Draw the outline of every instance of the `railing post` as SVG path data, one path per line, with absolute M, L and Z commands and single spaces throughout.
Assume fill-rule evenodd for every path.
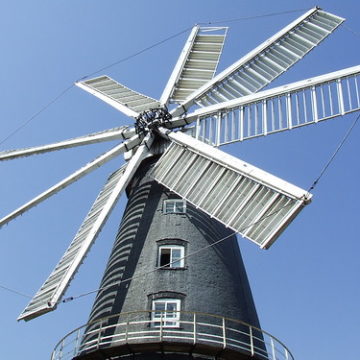
M 80 343 L 80 328 L 76 333 L 76 337 L 74 350 L 73 355 L 75 357 L 78 351 Z
M 101 339 L 102 325 L 102 321 L 101 319 L 100 324 L 97 340 L 97 348 L 99 348 Z
M 63 340 L 62 340 L 59 351 L 59 359 L 61 360 L 62 358 L 64 346 L 65 339 Z
M 272 356 L 272 360 L 276 360 L 276 358 L 275 345 L 272 337 L 270 337 L 271 341 Z
M 226 347 L 226 328 L 225 319 L 223 316 L 222 320 L 222 324 L 223 340 L 223 349 L 227 348 Z
M 160 324 L 160 342 L 164 341 L 163 340 L 163 311 L 161 311 Z
M 56 349 L 52 352 L 51 359 L 51 360 L 55 360 Z
M 129 314 L 127 314 L 126 321 L 125 336 L 125 341 L 127 344 L 128 340 L 128 336 L 129 320 Z
M 197 330 L 196 325 L 196 313 L 194 313 L 193 316 L 193 343 L 195 346 L 196 342 L 196 334 Z
M 249 326 L 249 330 L 250 344 L 250 348 L 251 356 L 254 356 L 254 343 L 253 334 L 253 330 L 252 326 Z

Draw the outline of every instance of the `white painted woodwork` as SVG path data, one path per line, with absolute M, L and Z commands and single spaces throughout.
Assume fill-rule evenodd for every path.
M 97 236 L 101 230 L 122 193 L 131 180 L 141 162 L 149 153 L 148 146 L 151 146 L 152 140 L 149 135 L 144 141 L 144 144 L 139 147 L 136 152 L 127 165 L 125 165 L 111 175 L 98 196 L 84 220 L 73 240 L 68 248 L 53 271 L 19 317 L 18 320 L 29 320 L 33 318 L 55 309 L 69 284 Z
M 223 47 L 227 31 L 227 27 L 205 27 L 195 26 L 186 42 L 162 95 L 160 99 L 160 104 L 175 103 L 181 103 L 191 94 L 196 90 L 212 79 L 216 71 Z
M 183 102 L 180 106 L 172 111 L 173 116 L 182 114 L 195 104 L 202 106 L 206 106 L 248 95 L 257 92 L 267 85 L 301 59 L 330 34 L 345 20 L 341 17 L 331 14 L 315 7 L 304 14 L 240 59 L 190 95 Z
M 15 158 L 28 156 L 40 154 L 53 151 L 59 150 L 96 143 L 108 141 L 119 140 L 125 140 L 130 138 L 135 135 L 135 129 L 127 126 L 119 127 L 74 138 L 67 140 L 61 141 L 56 143 L 39 146 L 28 148 L 4 151 L 0 152 L 0 161 L 5 160 L 10 160 Z
M 172 144 L 154 167 L 153 176 L 157 181 L 236 232 L 256 243 L 262 248 L 268 248 L 310 200 L 311 196 L 308 192 L 289 183 L 250 164 L 223 152 L 180 132 L 174 133 L 164 129 L 162 133 L 172 139 Z
M 196 124 L 194 129 L 188 131 L 198 139 L 212 145 L 218 146 L 251 138 L 262 136 L 316 123 L 356 111 L 360 109 L 359 83 L 360 79 L 360 65 L 349 68 L 267 90 L 243 97 L 196 110 L 188 114 L 185 118 L 179 117 L 173 119 L 169 128 L 175 128 L 192 123 Z
M 133 117 L 137 117 L 142 112 L 154 108 L 158 108 L 161 104 L 156 100 L 134 91 L 121 84 L 107 76 L 106 75 L 83 81 L 77 82 L 76 85 L 86 91 L 95 96 L 127 115 Z

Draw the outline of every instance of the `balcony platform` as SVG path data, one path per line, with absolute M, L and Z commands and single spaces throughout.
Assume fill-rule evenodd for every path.
M 293 356 L 283 343 L 268 333 L 244 322 L 215 315 L 192 312 L 169 312 L 163 311 L 160 319 L 153 320 L 152 311 L 137 311 L 139 312 L 123 313 L 104 318 L 76 329 L 64 337 L 56 346 L 52 354 L 51 360 L 62 360 L 131 359 L 152 359 L 161 358 L 174 360 L 187 358 L 237 360 L 294 360 Z M 176 318 L 176 322 L 169 322 L 171 318 Z

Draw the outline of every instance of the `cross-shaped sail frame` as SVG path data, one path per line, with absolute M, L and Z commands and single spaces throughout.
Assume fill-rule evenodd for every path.
M 345 19 L 316 8 L 310 10 L 220 73 L 215 75 L 228 29 L 224 27 L 208 27 L 194 26 L 159 101 L 130 89 L 105 75 L 75 83 L 81 88 L 135 119 L 135 126 L 126 126 L 38 147 L 0 152 L 0 161 L 100 142 L 118 140 L 122 142 L 0 220 L 2 226 L 115 157 L 125 153 L 129 161 L 109 177 L 64 255 L 19 318 L 29 320 L 55 309 L 69 284 L 114 207 L 119 197 L 131 180 L 143 160 L 148 157 L 161 155 L 153 171 L 154 179 L 225 225 L 264 248 L 268 248 L 311 199 L 310 193 L 214 147 L 312 124 L 360 110 L 359 78 L 360 65 L 268 90 L 262 89 L 294 65 L 336 29 Z

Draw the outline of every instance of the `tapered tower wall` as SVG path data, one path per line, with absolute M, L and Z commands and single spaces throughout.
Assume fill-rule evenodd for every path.
M 90 317 L 89 324 L 101 318 L 114 314 L 152 310 L 154 301 L 165 299 L 171 299 L 179 302 L 178 310 L 185 312 L 209 313 L 243 321 L 256 327 L 260 327 L 247 277 L 235 235 L 221 224 L 187 203 L 185 213 L 164 213 L 164 200 L 181 199 L 152 179 L 151 173 L 154 162 L 152 158 L 142 163 L 127 190 L 129 200 L 100 286 Z M 185 257 L 183 266 L 177 267 L 167 266 L 158 270 L 160 246 L 179 246 L 183 248 Z M 112 326 L 112 333 L 116 333 L 116 321 L 121 322 L 120 317 L 113 316 L 108 324 Z M 98 325 L 89 325 L 88 332 Z M 108 330 L 105 335 L 111 336 Z M 84 337 L 88 341 L 90 337 Z
M 100 287 L 106 289 L 99 293 L 95 302 L 90 320 L 105 316 L 123 312 L 151 309 L 150 305 L 151 299 L 163 293 L 179 294 L 182 301 L 181 310 L 205 312 L 245 321 L 259 328 L 259 324 L 249 284 L 235 235 L 221 224 L 187 203 L 185 213 L 163 213 L 164 200 L 179 198 L 168 190 L 154 181 L 150 175 L 153 162 L 149 160 L 141 165 L 128 190 L 129 201 Z M 159 265 L 159 245 L 183 244 L 185 251 L 184 268 L 165 268 L 154 271 Z M 212 246 L 210 245 L 224 238 L 224 240 Z

